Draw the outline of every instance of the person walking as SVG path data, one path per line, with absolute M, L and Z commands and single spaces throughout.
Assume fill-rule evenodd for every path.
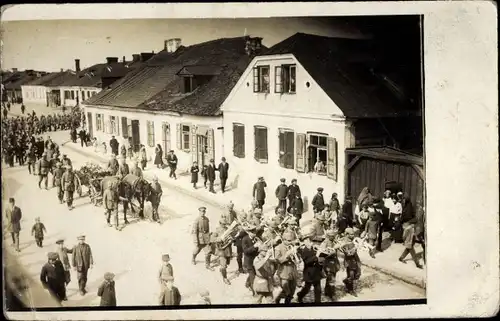
M 164 168 L 163 167 L 163 151 L 161 146 L 159 145 L 161 144 L 157 144 L 155 148 L 155 154 L 154 165 L 156 165 L 158 169 Z
M 38 185 L 41 190 L 41 185 L 42 181 L 44 181 L 45 189 L 48 190 L 48 176 L 50 165 L 49 161 L 47 159 L 47 155 L 44 151 L 44 153 L 42 153 L 42 158 L 38 161 L 37 172 L 39 176 L 39 180 Z
M 73 253 L 73 249 L 69 249 L 64 246 L 64 239 L 60 239 L 56 241 L 57 247 L 57 251 L 58 257 L 64 267 L 65 281 L 66 287 L 71 281 L 71 267 L 68 255 L 68 253 Z M 67 300 L 67 296 L 66 298 L 63 300 Z
M 193 184 L 193 188 L 196 189 L 197 189 L 196 183 L 197 185 L 198 179 L 199 167 L 196 161 L 195 161 L 191 167 L 190 171 L 191 175 L 191 183 Z
M 158 177 L 154 176 L 152 179 L 153 183 L 151 184 L 152 190 L 150 201 L 152 205 L 152 220 L 156 222 L 160 223 L 159 212 L 158 210 L 160 205 L 161 199 L 163 193 L 162 188 L 158 181 Z
M 85 235 L 80 235 L 77 239 L 79 240 L 79 244 L 74 247 L 72 251 L 72 263 L 73 267 L 77 272 L 77 276 L 79 287 L 79 291 L 81 295 L 85 295 L 87 293 L 86 288 L 88 272 L 89 269 L 93 268 L 94 263 L 92 253 L 91 247 L 85 241 Z
M 58 258 L 58 254 L 54 252 L 50 252 L 48 255 L 48 262 L 44 264 L 41 270 L 40 275 L 40 280 L 44 288 L 50 291 L 53 296 L 58 302 L 62 302 L 66 297 L 65 279 L 64 268 L 62 264 Z
M 202 249 L 204 249 L 210 242 L 210 227 L 209 220 L 206 216 L 206 207 L 201 207 L 197 210 L 199 210 L 199 216 L 194 222 L 192 227 L 192 231 L 193 239 L 195 247 L 193 251 L 192 258 L 192 264 L 196 266 L 196 257 Z
M 111 149 L 112 155 L 113 153 L 116 157 L 118 154 L 118 152 L 119 144 L 115 137 L 116 136 L 112 136 L 112 137 L 109 143 Z
M 22 212 L 20 208 L 15 205 L 15 198 L 9 198 L 9 203 L 5 211 L 6 220 L 7 224 L 7 231 L 10 232 L 12 238 L 13 246 L 17 252 L 20 252 L 19 243 L 19 236 L 21 229 L 20 222 L 22 218 Z
M 145 170 L 147 163 L 147 154 L 146 149 L 144 145 L 141 145 L 140 151 L 139 155 L 140 154 L 141 167 L 143 171 Z
M 178 289 L 178 288 L 173 285 L 174 281 L 174 277 L 167 277 L 165 281 L 165 287 L 162 291 L 159 298 L 159 304 L 162 306 L 179 306 L 181 302 L 182 298 L 182 297 Z
M 104 275 L 104 279 L 98 289 L 97 294 L 100 298 L 100 306 L 104 306 L 111 307 L 117 306 L 116 294 L 115 287 L 115 282 L 114 280 L 115 274 L 107 271 Z
M 219 172 L 219 176 L 221 185 L 221 189 L 222 193 L 225 193 L 226 184 L 228 177 L 229 165 L 226 161 L 226 158 L 224 157 L 221 158 L 221 163 L 219 164 L 217 169 Z
M 318 187 L 317 189 L 317 193 L 313 198 L 311 203 L 313 207 L 313 212 L 315 213 L 319 213 L 323 211 L 325 207 L 325 203 L 323 195 L 323 189 L 322 187 Z
M 39 217 L 35 218 L 35 223 L 32 228 L 31 231 L 32 236 L 34 236 L 36 243 L 38 247 L 42 248 L 43 246 L 44 233 L 46 233 L 47 232 L 44 224 L 42 223 L 41 222 Z
M 106 211 L 106 217 L 108 226 L 112 228 L 111 219 L 112 215 L 115 223 L 115 229 L 119 230 L 118 209 L 119 198 L 115 184 L 109 184 L 103 193 L 103 201 L 102 201 Z
M 177 179 L 176 174 L 175 172 L 177 168 L 178 162 L 177 156 L 175 155 L 174 150 L 170 150 L 169 153 L 169 155 L 167 157 L 167 163 L 170 169 L 169 177 L 172 178 Z
M 209 192 L 216 194 L 214 193 L 216 193 L 214 189 L 214 183 L 216 176 L 215 172 L 216 170 L 215 164 L 214 163 L 214 159 L 210 159 L 210 162 L 208 166 L 207 167 L 206 173 L 208 181 L 209 181 Z
M 52 182 L 52 186 L 56 188 L 58 200 L 59 200 L 60 204 L 63 204 L 63 200 L 64 194 L 62 183 L 62 177 L 64 174 L 64 170 L 61 165 L 61 162 L 57 161 L 56 164 L 56 169 L 54 169 L 53 173 Z
M 62 176 L 61 180 L 61 184 L 65 193 L 65 196 L 67 204 L 69 210 L 72 210 L 74 208 L 73 203 L 73 199 L 75 190 L 78 185 L 78 181 L 76 176 L 74 173 L 71 165 L 67 165 L 66 167 L 66 171 Z

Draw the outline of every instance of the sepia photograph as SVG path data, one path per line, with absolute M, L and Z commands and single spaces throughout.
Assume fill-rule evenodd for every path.
M 84 19 L 28 19 L 1 21 L 2 213 L 5 311 L 93 311 L 234 308 L 310 306 L 419 305 L 427 304 L 427 244 L 426 123 L 424 14 L 409 14 L 306 16 L 298 14 L 284 17 Z

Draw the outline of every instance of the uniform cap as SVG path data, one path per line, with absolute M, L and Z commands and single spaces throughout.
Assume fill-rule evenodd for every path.
M 255 209 L 254 209 L 253 213 L 256 214 L 257 214 L 261 215 L 262 213 L 262 209 L 258 208 L 257 208 Z
M 79 240 L 85 240 L 85 235 L 81 235 L 76 238 Z
M 330 229 L 325 231 L 325 235 L 328 237 L 332 237 L 336 235 L 338 233 L 334 230 Z
M 210 162 L 214 162 L 214 159 L 210 159 Z
M 110 272 L 106 272 L 104 275 L 104 279 L 109 281 L 113 279 L 115 275 L 116 274 L 114 274 Z
M 321 187 L 318 187 L 317 190 L 318 191 L 322 191 L 325 190 Z
M 291 181 L 292 183 L 297 182 L 297 179 L 292 179 Z
M 170 260 L 169 254 L 166 254 L 162 255 L 162 261 L 166 261 Z
M 285 182 L 287 180 L 285 178 L 281 178 L 280 181 L 281 182 Z
M 284 209 L 280 207 L 280 208 L 277 209 L 277 214 L 284 214 L 285 212 L 285 210 Z
M 264 178 L 265 177 L 261 176 L 257 178 L 260 180 L 263 180 Z
M 206 211 L 206 207 L 202 207 L 204 206 L 200 207 L 197 209 L 200 211 Z
M 64 239 L 58 239 L 56 242 L 56 244 L 60 244 L 64 243 Z
M 58 254 L 54 252 L 49 252 L 48 255 L 48 259 L 50 260 L 54 260 L 58 259 Z

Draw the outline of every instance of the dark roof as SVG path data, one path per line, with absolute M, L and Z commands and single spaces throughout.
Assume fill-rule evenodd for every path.
M 220 74 L 222 68 L 221 66 L 213 65 L 204 65 L 206 66 L 198 65 L 193 65 L 191 66 L 185 66 L 176 74 L 179 75 L 204 75 L 211 76 Z
M 424 161 L 422 156 L 417 155 L 413 154 L 388 146 L 382 147 L 366 147 L 350 148 L 346 149 L 346 153 L 348 154 L 361 156 L 385 160 L 418 165 L 423 166 Z
M 32 70 L 30 71 L 25 71 L 14 73 L 8 80 L 4 82 L 5 89 L 8 90 L 20 90 L 22 85 L 23 85 L 30 82 L 40 78 L 40 76 L 41 72 Z
M 347 118 L 365 118 L 392 117 L 412 114 L 418 112 L 407 102 L 399 98 L 377 77 L 372 72 L 371 66 L 377 58 L 374 48 L 374 43 L 370 40 L 335 38 L 299 33 L 292 36 L 266 50 L 263 55 L 293 54 L 324 91 L 338 106 Z
M 139 67 L 141 64 L 140 60 L 136 62 L 132 61 L 127 61 L 129 62 L 124 62 L 112 63 L 107 65 L 102 69 L 101 78 L 119 78 L 123 77 L 128 74 L 128 73 L 134 69 Z
M 185 47 L 181 47 L 171 54 L 165 51 L 160 52 L 141 66 L 123 78 L 117 81 L 110 90 L 105 90 L 87 100 L 85 104 L 136 108 L 148 110 L 165 110 L 197 115 L 218 115 L 220 106 L 238 80 L 250 61 L 250 57 L 245 54 L 246 37 L 224 38 Z M 176 75 L 183 67 L 190 67 L 192 72 L 201 72 L 205 75 L 214 74 L 207 82 L 195 89 L 192 93 L 182 94 L 180 90 L 183 78 Z
M 50 81 L 60 76 L 60 73 L 54 72 L 50 73 L 48 73 L 48 74 L 29 82 L 24 84 L 24 85 L 29 86 L 41 86 L 45 85 L 45 83 Z
M 57 76 L 55 76 L 52 78 L 46 81 L 45 80 L 43 86 L 50 87 L 67 86 L 66 84 L 76 80 L 75 79 L 77 78 L 75 72 L 71 71 L 67 70 L 69 71 L 56 72 Z
M 82 70 L 78 73 L 74 72 L 72 73 L 73 77 L 69 76 L 65 78 L 64 82 L 60 84 L 61 86 L 78 87 L 101 87 L 101 74 L 106 64 L 102 63 L 103 64 L 98 64 L 94 65 Z

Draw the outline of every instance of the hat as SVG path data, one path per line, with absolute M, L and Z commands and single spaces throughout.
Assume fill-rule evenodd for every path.
M 291 180 L 292 183 L 297 182 L 297 178 L 296 180 L 295 178 Z
M 324 214 L 320 212 L 321 213 L 317 213 L 315 216 L 316 219 L 319 220 L 323 221 L 326 220 L 325 216 Z
M 221 158 L 222 161 L 226 161 L 226 158 L 224 157 Z
M 261 215 L 262 213 L 262 209 L 258 208 L 255 208 L 253 212 L 254 214 L 258 214 Z
M 169 260 L 170 260 L 169 254 L 166 254 L 162 255 L 162 261 L 166 261 L 165 262 Z
M 354 234 L 354 230 L 351 228 L 346 228 L 344 233 L 347 235 L 352 235 Z
M 53 252 L 49 252 L 48 255 L 48 259 L 51 260 L 57 260 L 59 256 L 58 255 L 57 253 Z
M 76 238 L 79 240 L 85 240 L 85 235 L 81 235 Z
M 174 150 L 171 150 L 168 152 L 173 153 L 174 153 Z
M 56 244 L 60 244 L 64 243 L 64 239 L 58 239 L 56 242 Z
M 156 182 L 157 180 L 158 182 L 158 178 L 156 175 L 152 177 L 152 180 Z
M 202 207 L 204 206 L 200 207 L 197 209 L 200 211 L 206 211 L 206 207 Z
M 401 192 L 397 192 L 397 195 L 403 195 L 403 192 L 399 191 Z
M 261 176 L 257 178 L 260 180 L 263 180 L 264 178 L 265 177 Z
M 324 190 L 322 187 L 318 187 L 317 190 L 318 191 L 320 192 Z
M 276 213 L 279 214 L 284 214 L 285 212 L 285 210 L 284 209 L 280 207 L 280 208 L 277 209 Z
M 114 274 L 110 272 L 106 272 L 104 275 L 104 279 L 109 281 L 113 279 L 115 275 L 116 274 Z
M 280 181 L 281 182 L 285 182 L 287 180 L 285 178 L 281 178 Z
M 294 241 L 296 238 L 295 234 L 290 231 L 287 231 L 283 233 L 282 238 L 287 241 Z
M 334 230 L 330 229 L 325 231 L 325 236 L 330 237 L 332 237 L 336 235 L 338 233 Z
M 246 227 L 243 228 L 247 231 L 255 231 L 257 227 L 255 225 L 251 224 L 247 224 Z

